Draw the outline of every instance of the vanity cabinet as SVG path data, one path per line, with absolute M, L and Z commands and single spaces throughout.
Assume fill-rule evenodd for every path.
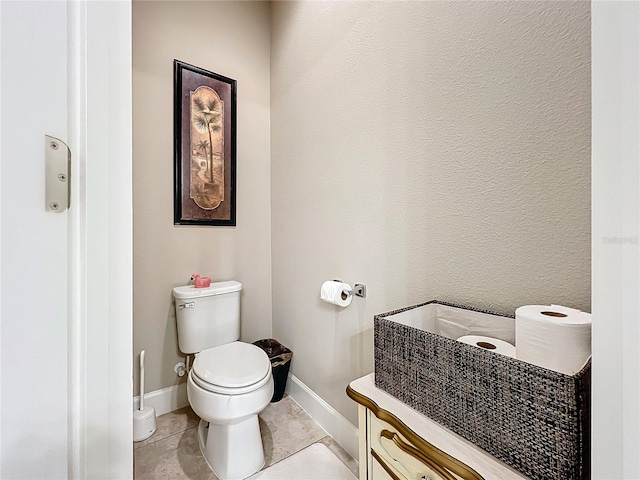
M 360 444 L 359 448 L 360 480 L 495 480 L 522 480 L 527 478 L 481 449 L 411 408 L 385 392 L 375 387 L 373 373 L 352 382 L 347 388 L 347 395 L 358 403 L 359 428 Z

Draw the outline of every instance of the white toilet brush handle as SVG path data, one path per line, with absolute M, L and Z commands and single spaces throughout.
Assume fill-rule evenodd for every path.
M 144 364 L 145 352 L 143 349 L 140 354 L 140 411 L 144 410 Z

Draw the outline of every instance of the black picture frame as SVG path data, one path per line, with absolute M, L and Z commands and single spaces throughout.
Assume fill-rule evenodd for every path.
M 174 225 L 236 226 L 236 96 L 237 82 L 232 79 L 174 59 Z

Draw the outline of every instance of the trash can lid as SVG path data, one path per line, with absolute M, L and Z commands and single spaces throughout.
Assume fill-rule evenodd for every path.
M 205 350 L 197 354 L 193 366 L 194 373 L 202 380 L 210 384 L 230 388 L 237 388 L 254 384 L 264 379 L 271 371 L 271 363 L 266 353 L 256 345 L 240 342 L 234 342 Z
M 266 352 L 270 359 L 280 356 L 283 354 L 292 354 L 291 350 L 290 350 L 275 339 L 261 339 L 252 343 L 261 348 Z

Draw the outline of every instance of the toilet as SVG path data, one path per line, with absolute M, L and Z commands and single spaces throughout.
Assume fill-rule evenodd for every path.
M 264 454 L 258 419 L 258 415 L 271 402 L 274 386 L 270 361 L 266 353 L 257 346 L 239 341 L 240 327 L 240 293 L 243 287 L 238 281 L 216 282 L 205 288 L 196 288 L 192 285 L 173 288 L 175 302 L 179 349 L 186 354 L 195 354 L 193 365 L 188 374 L 187 385 L 188 400 L 193 410 L 201 419 L 198 428 L 198 440 L 201 451 L 209 466 L 221 480 L 235 480 L 247 478 L 264 467 Z

